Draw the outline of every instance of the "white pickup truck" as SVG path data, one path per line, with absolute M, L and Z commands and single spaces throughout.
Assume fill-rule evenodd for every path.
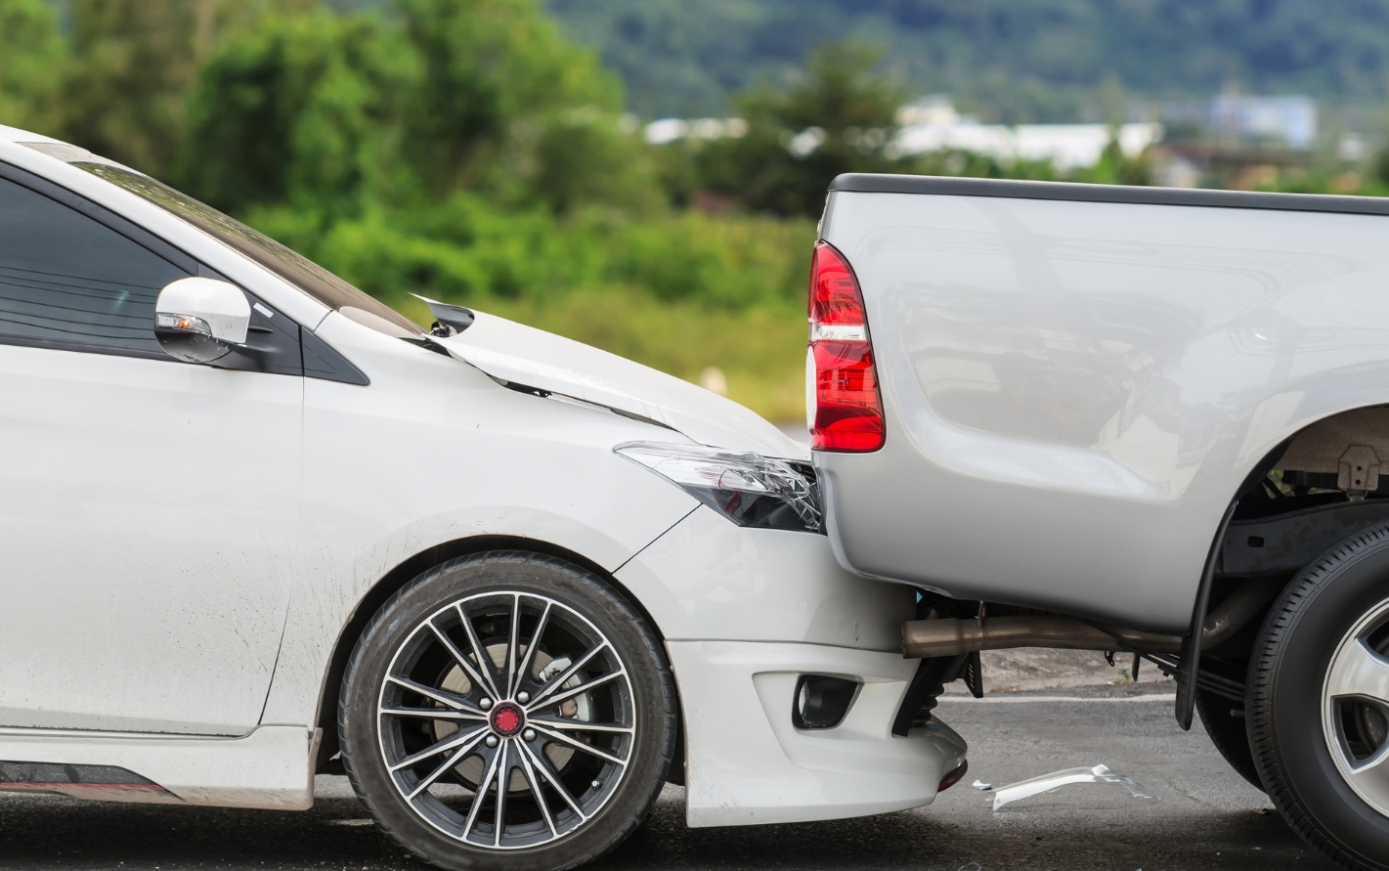
M 831 186 L 812 274 L 808 399 L 816 470 L 823 489 L 829 536 L 839 562 L 860 575 L 914 584 L 922 592 L 916 620 L 903 626 L 904 652 L 923 661 L 896 722 L 898 734 L 926 719 L 942 684 L 962 677 L 978 688 L 978 650 L 1025 647 L 1107 650 L 1144 660 L 1177 677 L 1176 719 L 1188 729 L 1195 711 L 1226 760 L 1273 801 L 1298 834 L 1348 868 L 1389 869 L 1389 201 L 1377 199 L 846 174 Z

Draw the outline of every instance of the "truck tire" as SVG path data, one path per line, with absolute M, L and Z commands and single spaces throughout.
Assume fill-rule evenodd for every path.
M 1196 697 L 1196 709 L 1200 720 L 1215 747 L 1236 772 L 1257 789 L 1265 791 L 1255 763 L 1248 734 L 1246 717 L 1233 715 L 1232 711 L 1237 705 L 1226 698 L 1198 690 Z
M 677 702 L 673 679 L 661 644 L 643 616 L 591 571 L 554 557 L 514 551 L 496 551 L 451 560 L 421 575 L 393 596 L 374 617 L 353 651 L 341 691 L 339 729 L 346 771 L 361 802 L 384 832 L 424 861 L 455 871 L 558 871 L 589 862 L 622 842 L 646 817 L 666 781 L 675 743 Z
M 1389 525 L 1353 536 L 1310 565 L 1286 589 L 1270 611 L 1255 647 L 1250 674 L 1248 728 L 1256 767 L 1277 809 L 1300 836 L 1344 868 L 1389 870 L 1389 660 Z

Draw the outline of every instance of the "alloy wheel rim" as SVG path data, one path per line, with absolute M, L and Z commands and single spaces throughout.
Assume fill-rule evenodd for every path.
M 1379 814 L 1389 817 L 1389 654 L 1389 600 L 1385 600 L 1365 614 L 1343 637 L 1331 659 L 1322 690 L 1322 715 L 1324 736 L 1331 756 L 1340 774 L 1350 788 Z
M 379 692 L 377 714 L 380 751 L 393 787 L 415 815 L 448 837 L 479 849 L 510 850 L 542 846 L 575 834 L 610 802 L 630 761 L 637 734 L 632 686 L 621 657 L 605 635 L 579 612 L 551 598 L 518 590 L 471 595 L 439 609 L 418 624 L 397 648 Z

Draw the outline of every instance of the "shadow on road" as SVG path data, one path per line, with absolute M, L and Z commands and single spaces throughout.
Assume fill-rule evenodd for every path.
M 1119 812 L 1093 811 L 1080 818 L 1072 808 L 1039 806 L 1029 811 L 990 815 L 917 811 L 846 821 L 717 829 L 688 829 L 684 823 L 683 795 L 671 788 L 645 826 L 594 869 L 702 868 L 955 869 L 975 861 L 985 870 L 1008 868 L 1201 868 L 1266 869 L 1286 867 L 1317 868 L 1321 865 L 1276 816 L 1242 812 L 1205 813 L 1182 821 L 1168 815 L 1121 823 L 1108 818 Z M 199 869 L 424 868 L 370 825 L 364 825 L 360 806 L 351 798 L 328 798 L 307 813 L 85 804 L 66 799 L 8 797 L 0 801 L 0 869 Z M 966 796 L 982 807 L 984 794 Z
M 971 742 L 969 775 L 926 808 L 874 817 L 827 822 L 694 830 L 684 825 L 684 790 L 668 786 L 648 822 L 594 869 L 898 869 L 954 871 L 976 862 L 981 871 L 1000 869 L 1147 871 L 1221 869 L 1330 871 L 1332 866 L 1300 841 L 1271 809 L 1268 798 L 1231 771 L 1199 726 L 1185 733 L 1172 720 L 1170 695 L 1155 694 L 1152 686 L 1100 687 L 994 694 L 981 701 L 960 697 L 942 699 L 937 713 Z M 370 824 L 343 777 L 318 777 L 316 807 L 305 813 L 86 803 L 70 799 L 0 794 L 0 870 L 193 869 L 381 869 L 424 868 Z M 1158 793 L 1160 801 L 1133 799 L 1121 785 L 1077 785 L 1027 799 L 996 813 L 990 809 L 991 793 L 969 787 L 976 776 L 999 786 L 1055 770 L 1102 762 Z

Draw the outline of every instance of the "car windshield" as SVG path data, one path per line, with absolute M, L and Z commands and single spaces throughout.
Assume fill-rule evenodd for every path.
M 104 179 L 161 207 L 218 239 L 334 310 L 341 311 L 353 320 L 401 337 L 413 338 L 425 334 L 420 327 L 388 306 L 287 247 L 232 218 L 160 182 L 134 171 L 107 163 L 72 160 L 71 165 Z

